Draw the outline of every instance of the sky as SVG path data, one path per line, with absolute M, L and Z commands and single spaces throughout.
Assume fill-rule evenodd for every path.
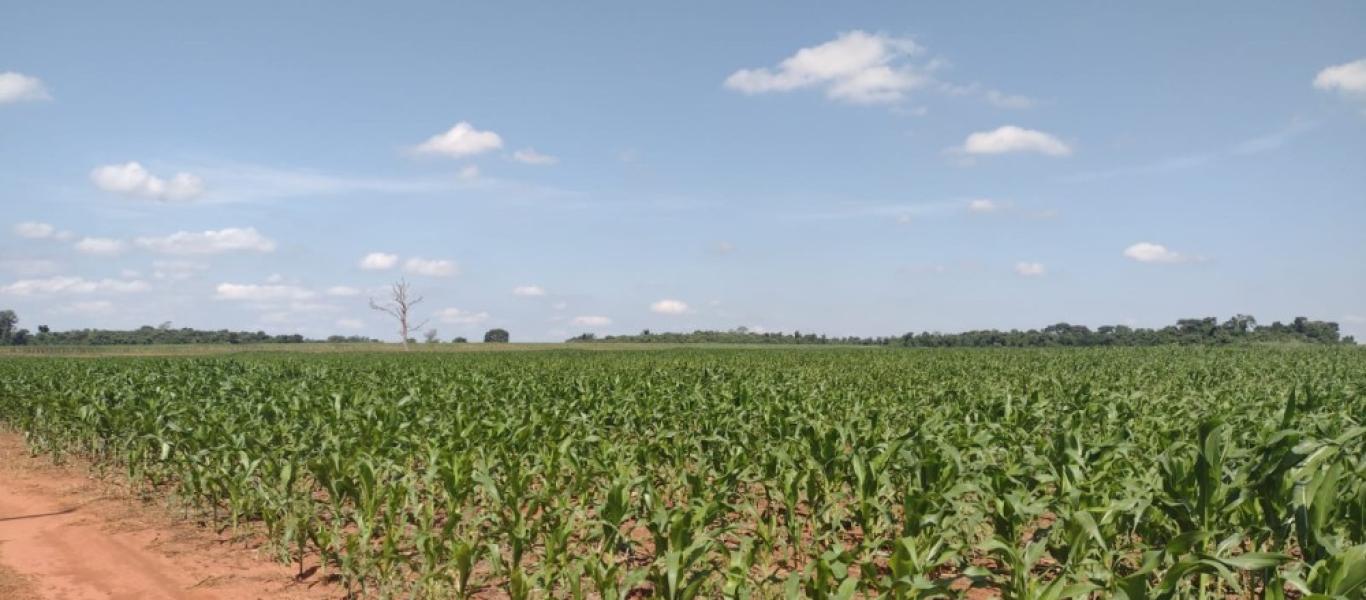
M 578 3 L 240 2 L 25 3 L 4 9 L 0 37 L 0 308 L 13 308 L 28 328 L 126 328 L 171 321 L 177 327 L 397 338 L 390 318 L 367 307 L 401 277 L 425 300 L 414 310 L 445 340 L 503 326 L 515 341 L 554 341 L 577 335 L 735 328 L 855 335 L 1041 327 L 1058 322 L 1161 326 L 1185 317 L 1253 315 L 1265 322 L 1304 316 L 1341 322 L 1344 332 L 1366 338 L 1366 4 L 1351 2 L 1094 3 L 1038 4 L 803 2 Z

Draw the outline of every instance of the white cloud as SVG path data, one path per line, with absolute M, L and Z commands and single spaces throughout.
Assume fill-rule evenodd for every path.
M 58 241 L 68 241 L 74 238 L 75 234 L 69 231 L 63 230 L 58 230 L 52 225 L 46 223 L 36 222 L 22 222 L 15 225 L 12 229 L 16 236 L 28 239 L 54 239 Z
M 1336 90 L 1343 93 L 1352 94 L 1366 95 L 1366 57 L 1352 62 L 1325 68 L 1318 73 L 1313 82 L 1314 87 L 1321 90 Z
M 23 222 L 16 224 L 13 228 L 13 232 L 20 237 L 31 239 L 43 239 L 51 237 L 55 235 L 56 231 L 55 227 L 47 223 L 33 222 Z
M 364 328 L 365 324 L 362 320 L 347 318 L 335 320 L 336 326 L 348 329 L 360 329 Z
M 684 302 L 672 299 L 663 299 L 651 304 L 650 309 L 654 313 L 676 315 L 688 312 L 689 306 Z
M 208 230 L 200 232 L 181 231 L 162 237 L 139 237 L 133 241 L 139 247 L 159 253 L 183 255 L 200 254 L 216 254 L 242 251 L 265 253 L 274 252 L 277 243 L 262 235 L 253 228 L 226 228 L 219 230 Z
M 317 294 L 309 290 L 291 285 L 247 284 L 221 283 L 216 286 L 216 298 L 226 300 L 264 301 L 285 300 L 306 300 L 312 298 Z
M 84 294 L 98 292 L 128 293 L 145 291 L 148 287 L 145 282 L 138 280 L 118 280 L 112 279 L 88 280 L 81 277 L 65 276 L 56 276 L 43 279 L 25 279 L 0 287 L 0 293 L 24 296 L 39 294 Z
M 578 316 L 571 319 L 570 324 L 575 326 L 594 327 L 601 327 L 610 325 L 613 321 L 605 316 L 587 315 L 589 316 Z
M 512 292 L 516 296 L 535 297 L 546 295 L 546 292 L 542 287 L 535 285 L 526 285 L 515 287 Z
M 305 313 L 332 312 L 337 312 L 344 309 L 335 305 L 317 302 L 294 300 L 287 305 L 290 311 Z
M 42 81 L 35 77 L 15 72 L 2 72 L 0 76 L 0 104 L 16 103 L 23 101 L 29 101 L 50 100 L 51 96 Z
M 26 276 L 37 275 L 49 273 L 56 271 L 58 267 L 57 263 L 51 260 L 45 259 L 11 258 L 0 259 L 0 270 L 3 270 Z
M 361 290 L 348 286 L 333 286 L 326 289 L 325 293 L 330 296 L 346 297 L 359 295 Z
M 436 314 L 437 319 L 444 324 L 463 325 L 473 325 L 481 323 L 487 320 L 491 316 L 486 312 L 472 312 L 453 307 L 440 310 Z
M 98 167 L 91 172 L 90 177 L 96 186 L 105 191 L 161 201 L 183 201 L 193 199 L 204 192 L 203 180 L 197 176 L 183 172 L 177 173 L 168 181 L 151 174 L 139 163 L 134 161 L 119 165 L 109 165 Z
M 988 155 L 1019 152 L 1035 152 L 1053 156 L 1066 156 L 1071 154 L 1072 150 L 1069 146 L 1054 136 L 1044 132 L 1008 125 L 989 131 L 972 133 L 966 139 L 961 151 L 972 155 Z
M 489 131 L 479 131 L 467 122 L 461 121 L 447 131 L 433 136 L 415 148 L 416 152 L 426 154 L 439 154 L 457 158 L 479 154 L 484 152 L 501 148 L 503 144 L 501 137 L 496 133 Z
M 513 153 L 513 159 L 526 164 L 537 165 L 552 165 L 558 163 L 559 159 L 554 156 L 545 154 L 538 152 L 533 148 L 524 148 Z
M 152 264 L 154 270 L 153 277 L 157 279 L 170 280 L 182 280 L 187 279 L 199 272 L 207 270 L 209 265 L 204 263 L 186 260 L 154 260 Z
M 366 270 L 387 270 L 396 266 L 399 258 L 397 254 L 391 254 L 380 252 L 373 252 L 364 256 L 358 263 L 359 268 Z
M 784 60 L 775 68 L 740 69 L 726 78 L 724 86 L 746 94 L 789 91 L 804 88 L 823 88 L 828 98 L 858 104 L 885 103 L 899 101 L 910 91 L 929 82 L 929 78 L 905 62 L 907 58 L 920 52 L 921 48 L 908 38 L 897 38 L 855 30 L 838 35 L 834 40 L 815 46 L 803 48 Z
M 98 238 L 88 237 L 81 240 L 75 244 L 75 248 L 80 252 L 93 255 L 115 255 L 121 253 L 125 250 L 126 244 L 120 240 L 108 238 Z
M 107 300 L 94 300 L 92 301 L 82 301 L 70 303 L 57 307 L 56 312 L 64 314 L 105 315 L 113 313 L 114 307 L 113 303 Z
M 471 181 L 479 178 L 481 173 L 479 167 L 476 165 L 467 165 L 460 169 L 457 175 L 459 179 L 466 181 Z
M 459 266 L 455 261 L 440 259 L 425 259 L 418 257 L 414 257 L 407 260 L 404 265 L 404 271 L 411 274 L 435 277 L 444 277 L 459 275 Z
M 1016 273 L 1022 276 L 1030 277 L 1041 276 L 1046 273 L 1046 268 L 1042 263 L 1034 262 L 1018 262 L 1015 266 Z
M 996 212 L 1002 209 L 1002 204 L 994 200 L 982 198 L 969 201 L 968 206 L 968 210 L 973 213 L 979 214 L 983 214 Z
M 1026 109 L 1034 106 L 1034 101 L 1026 96 L 1007 94 L 993 89 L 986 92 L 985 97 L 989 103 L 999 108 L 1020 109 Z
M 1125 249 L 1123 255 L 1128 258 L 1141 262 L 1150 263 L 1175 263 L 1187 261 L 1187 257 L 1177 252 L 1170 250 L 1163 245 L 1147 242 L 1138 242 Z

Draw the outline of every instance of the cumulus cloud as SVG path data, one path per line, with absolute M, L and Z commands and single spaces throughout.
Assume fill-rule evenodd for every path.
M 587 315 L 583 316 L 577 316 L 570 320 L 570 324 L 575 326 L 592 327 L 601 327 L 610 325 L 613 321 L 606 316 Z
M 1072 150 L 1069 146 L 1053 135 L 1040 131 L 1027 129 L 1011 125 L 1006 125 L 990 131 L 972 133 L 966 139 L 960 151 L 974 155 L 989 155 L 1022 152 L 1033 152 L 1053 156 L 1066 156 L 1071 154 Z
M 15 103 L 25 101 L 31 101 L 50 100 L 51 96 L 42 81 L 35 77 L 16 72 L 2 72 L 0 76 L 0 104 Z
M 358 263 L 359 268 L 366 270 L 387 270 L 396 266 L 399 259 L 398 255 L 379 252 L 373 252 L 364 256 Z
M 91 172 L 90 177 L 92 181 L 98 188 L 109 192 L 161 201 L 183 201 L 192 199 L 202 194 L 204 190 L 202 179 L 189 173 L 180 172 L 172 176 L 170 180 L 165 180 L 150 173 L 138 162 L 133 161 L 119 165 L 109 165 L 98 167 Z
M 120 280 L 112 279 L 90 280 L 76 276 L 56 276 L 43 279 L 22 279 L 10 284 L 0 287 L 0 293 L 23 296 L 54 294 L 85 294 L 99 292 L 128 293 L 145 291 L 149 287 L 145 282 L 138 280 Z
M 407 260 L 404 264 L 404 271 L 410 274 L 435 277 L 447 277 L 459 274 L 459 267 L 456 261 L 440 259 L 426 259 L 418 257 L 414 257 Z
M 1355 61 L 1325 68 L 1318 73 L 1313 82 L 1314 87 L 1321 90 L 1331 91 L 1335 90 L 1342 93 L 1357 95 L 1366 95 L 1366 57 Z
M 153 278 L 167 280 L 183 280 L 188 279 L 197 273 L 209 269 L 209 264 L 188 260 L 173 259 L 171 260 L 154 260 L 152 264 L 153 268 Z
M 22 222 L 13 226 L 12 230 L 16 236 L 28 239 L 53 239 L 59 241 L 68 241 L 76 236 L 70 231 L 56 229 L 53 225 L 40 222 Z
M 546 295 L 546 292 L 542 287 L 535 285 L 526 285 L 515 287 L 512 292 L 514 295 L 528 297 L 536 297 Z
M 533 148 L 524 148 L 513 153 L 513 159 L 519 162 L 532 165 L 552 165 L 558 163 L 559 159 L 554 156 L 545 154 L 538 152 Z
M 473 325 L 481 323 L 488 320 L 490 316 L 487 312 L 476 312 L 468 311 L 453 307 L 440 310 L 436 314 L 436 318 L 441 322 L 445 324 L 460 325 Z
M 56 228 L 50 224 L 38 222 L 22 222 L 17 224 L 13 228 L 13 232 L 20 237 L 30 239 L 44 239 L 52 237 L 57 233 Z
M 248 252 L 267 253 L 275 251 L 276 243 L 262 235 L 255 228 L 226 228 L 219 230 L 208 230 L 200 232 L 181 231 L 162 237 L 139 237 L 133 241 L 138 247 L 161 253 L 182 255 L 205 254 L 218 254 L 232 252 Z
M 887 103 L 899 101 L 910 91 L 929 83 L 930 79 L 906 60 L 922 51 L 910 38 L 898 38 L 856 30 L 840 34 L 833 40 L 814 46 L 801 49 L 772 68 L 741 69 L 728 76 L 724 83 L 725 87 L 746 94 L 783 92 L 806 88 L 822 88 L 829 99 L 857 104 Z
M 479 131 L 467 122 L 461 121 L 447 131 L 433 136 L 424 142 L 415 147 L 415 151 L 422 154 L 435 154 L 458 158 L 475 155 L 500 148 L 504 145 L 502 139 L 497 133 L 490 131 Z
M 355 296 L 360 294 L 360 290 L 356 288 L 348 286 L 333 286 L 328 288 L 325 292 L 328 296 L 346 297 Z
M 674 315 L 686 313 L 690 308 L 685 302 L 672 299 L 663 299 L 651 304 L 650 311 L 660 314 L 667 314 Z
M 991 199 L 982 198 L 980 199 L 974 199 L 968 202 L 968 210 L 973 213 L 980 214 L 984 214 L 996 212 L 1003 208 L 1002 204 Z
M 1043 276 L 1046 272 L 1046 268 L 1042 263 L 1034 262 L 1018 262 L 1015 266 L 1016 273 L 1022 276 L 1030 277 Z
M 1138 242 L 1124 249 L 1123 255 L 1135 261 L 1147 263 L 1175 263 L 1188 261 L 1188 257 L 1180 253 L 1171 250 L 1160 244 L 1145 242 Z
M 82 253 L 94 255 L 115 255 L 123 252 L 126 246 L 124 242 L 120 240 L 108 238 L 99 238 L 87 237 L 82 239 L 75 244 L 75 248 Z
M 0 270 L 3 270 L 26 276 L 45 274 L 59 270 L 56 262 L 48 259 L 14 258 L 0 258 Z
M 249 284 L 221 283 L 216 286 L 216 298 L 223 300 L 258 301 L 306 300 L 317 296 L 314 292 L 297 286 L 268 284 Z

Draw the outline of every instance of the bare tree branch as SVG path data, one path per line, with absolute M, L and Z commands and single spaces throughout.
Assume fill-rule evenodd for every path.
M 378 303 L 372 297 L 369 301 L 370 307 L 375 310 L 387 313 L 398 321 L 401 340 L 405 351 L 410 349 L 408 342 L 411 331 L 420 329 L 426 325 L 427 319 L 416 325 L 411 325 L 409 321 L 413 307 L 423 301 L 422 296 L 410 297 L 409 285 L 405 279 L 401 279 L 391 286 L 391 300 L 383 304 Z

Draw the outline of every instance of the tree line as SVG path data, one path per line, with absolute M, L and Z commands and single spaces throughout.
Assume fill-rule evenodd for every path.
M 1069 346 L 1080 347 L 1180 345 L 1224 345 L 1246 343 L 1276 343 L 1355 344 L 1353 336 L 1342 336 L 1338 323 L 1297 317 L 1289 323 L 1274 322 L 1269 325 L 1259 325 L 1254 317 L 1240 314 L 1221 322 L 1215 317 L 1180 319 L 1175 324 L 1159 328 L 1145 328 L 1122 325 L 1104 325 L 1091 330 L 1089 326 L 1059 323 L 1039 329 L 1001 331 L 993 329 L 948 333 L 929 332 L 909 333 L 898 336 L 860 337 L 856 336 L 836 337 L 800 332 L 760 332 L 741 327 L 727 331 L 698 330 L 688 333 L 642 331 L 639 335 L 607 335 L 600 338 L 590 332 L 571 338 L 567 342 L 766 344 L 858 345 L 932 348 L 937 347 L 1036 347 Z
M 726 331 L 654 332 L 647 329 L 636 335 L 609 335 L 600 337 L 588 332 L 565 341 L 569 342 L 849 345 L 909 347 L 994 347 L 1216 345 L 1247 343 L 1274 343 L 1355 344 L 1353 336 L 1341 336 L 1339 323 L 1298 317 L 1288 323 L 1276 322 L 1262 326 L 1251 315 L 1236 315 L 1222 322 L 1214 317 L 1183 319 L 1163 328 L 1145 328 L 1111 324 L 1092 329 L 1084 325 L 1059 323 L 1039 329 L 999 331 L 994 329 L 947 333 L 932 332 L 908 333 L 898 336 L 830 336 L 812 333 L 755 331 L 742 327 Z M 298 334 L 268 334 L 262 331 L 201 330 L 190 328 L 173 328 L 169 322 L 130 330 L 90 329 L 55 331 L 41 324 L 35 332 L 19 327 L 19 318 L 13 310 L 0 310 L 0 346 L 46 345 L 57 346 L 102 345 L 314 343 L 373 343 L 382 341 L 370 337 L 333 335 L 323 339 L 310 339 Z M 494 328 L 484 334 L 484 343 L 507 343 L 511 339 L 506 329 Z M 436 342 L 436 331 L 427 331 L 426 342 Z M 457 336 L 451 342 L 462 343 L 467 339 Z
M 287 344 L 325 341 L 331 343 L 356 343 L 377 341 L 367 337 L 334 335 L 322 340 L 312 340 L 298 334 L 286 334 L 274 335 L 259 331 L 201 330 L 190 328 L 173 328 L 169 322 L 156 326 L 147 325 L 130 330 L 94 329 L 79 329 L 64 331 L 54 331 L 45 325 L 39 325 L 35 333 L 19 326 L 19 318 L 13 310 L 0 310 L 0 345 L 18 346 L 31 345 L 58 346 L 180 344 L 244 344 L 274 343 Z
M 332 335 L 323 339 L 311 339 L 298 334 L 268 334 L 262 331 L 201 330 L 186 327 L 174 328 L 169 321 L 156 326 L 147 325 L 131 330 L 96 329 L 77 329 L 65 331 L 53 331 L 46 325 L 38 325 L 36 332 L 19 327 L 19 316 L 12 310 L 0 310 L 0 346 L 54 346 L 188 344 L 255 344 L 270 343 L 287 344 L 310 343 L 378 343 L 382 340 L 357 335 Z M 506 343 L 511 340 L 507 329 L 495 328 L 487 331 L 482 340 L 487 343 Z M 435 330 L 428 330 L 425 336 L 428 343 L 438 342 Z M 454 337 L 451 343 L 466 343 L 466 337 Z M 416 342 L 409 338 L 408 343 Z

